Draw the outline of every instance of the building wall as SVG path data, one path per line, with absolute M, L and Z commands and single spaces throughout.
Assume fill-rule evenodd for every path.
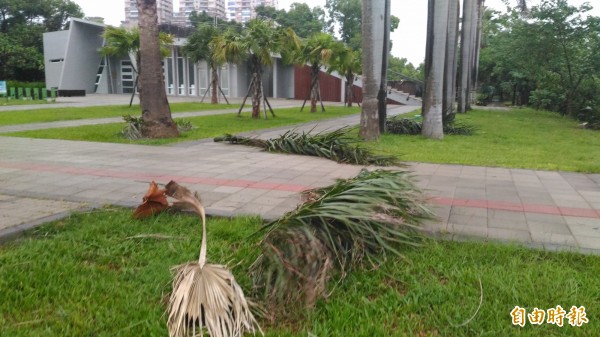
M 45 70 L 46 86 L 50 88 L 59 86 L 60 77 L 63 69 L 69 31 L 59 31 L 55 32 L 43 33 L 44 62 Z
M 321 71 L 319 75 L 319 80 L 321 97 L 323 101 L 327 101 L 340 102 L 342 99 L 341 94 L 342 80 L 339 78 Z M 311 68 L 307 66 L 295 66 L 294 85 L 294 98 L 298 100 L 304 100 L 309 97 L 311 81 Z
M 60 79 L 59 90 L 85 90 L 87 94 L 94 92 L 95 76 L 98 70 L 101 58 L 97 50 L 103 45 L 103 39 L 101 35 L 104 29 L 104 25 L 94 25 L 76 20 L 72 20 L 70 27 L 67 48 L 63 70 Z

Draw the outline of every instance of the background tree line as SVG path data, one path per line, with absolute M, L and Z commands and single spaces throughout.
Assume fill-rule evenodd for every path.
M 43 33 L 65 29 L 70 17 L 83 18 L 83 12 L 77 4 L 69 0 L 0 0 L 0 80 L 38 81 L 44 79 L 43 48 Z
M 481 85 L 479 99 L 483 101 L 497 100 L 515 105 L 530 105 L 537 108 L 550 110 L 577 117 L 600 109 L 600 18 L 587 14 L 593 7 L 588 3 L 578 7 L 570 5 L 566 0 L 544 0 L 538 6 L 534 6 L 525 11 L 519 6 L 504 14 L 493 11 L 486 12 L 484 19 L 484 38 L 482 42 L 480 81 Z

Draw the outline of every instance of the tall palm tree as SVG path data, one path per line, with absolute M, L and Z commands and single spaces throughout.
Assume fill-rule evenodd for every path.
M 252 91 L 252 118 L 259 118 L 261 110 L 260 105 L 265 103 L 270 105 L 263 92 L 262 75 L 264 67 L 272 65 L 273 61 L 272 55 L 276 53 L 287 55 L 290 51 L 299 47 L 299 39 L 291 29 L 276 28 L 273 22 L 259 19 L 252 19 L 240 33 L 230 30 L 222 34 L 215 37 L 212 42 L 215 53 L 214 57 L 217 62 L 227 62 L 240 63 L 244 61 L 248 61 L 252 77 L 249 87 L 248 93 L 244 99 L 238 113 L 240 113 L 248 97 Z M 266 109 L 264 109 L 266 118 Z
M 104 45 L 100 50 L 101 56 L 108 56 L 129 57 L 132 62 L 132 68 L 135 75 L 136 79 L 129 106 L 131 107 L 132 103 L 138 84 L 139 74 L 141 70 L 138 66 L 140 63 L 139 29 L 136 27 L 130 29 L 119 27 L 108 26 L 105 30 L 102 36 L 104 39 Z M 165 57 L 170 54 L 170 47 L 173 43 L 173 39 L 172 35 L 161 32 L 159 36 L 162 56 Z
M 335 39 L 330 34 L 320 32 L 313 35 L 307 39 L 302 41 L 300 47 L 293 56 L 295 63 L 301 65 L 310 64 L 311 72 L 310 94 L 311 102 L 311 112 L 316 112 L 317 108 L 317 100 L 321 100 L 321 107 L 323 112 L 325 109 L 322 102 L 320 93 L 319 74 L 323 65 L 328 65 L 332 57 L 336 43 Z M 301 111 L 302 111 L 308 97 L 306 98 L 302 106 Z
M 216 104 L 218 103 L 218 90 L 222 91 L 220 84 L 218 73 L 218 69 L 225 63 L 219 62 L 214 57 L 215 53 L 214 46 L 211 42 L 214 38 L 220 34 L 220 30 L 217 27 L 208 25 L 201 25 L 197 30 L 188 37 L 187 43 L 183 48 L 183 52 L 195 63 L 202 61 L 206 61 L 211 71 L 211 81 L 210 85 L 211 91 L 211 103 Z M 226 96 L 223 93 L 223 97 L 227 100 Z
M 475 17 L 476 0 L 463 0 L 463 12 L 461 36 L 460 40 L 461 45 L 460 58 L 461 56 L 460 82 L 458 96 L 458 113 L 465 113 L 470 107 L 469 97 L 470 93 L 471 67 L 471 62 L 474 46 L 474 41 L 473 36 L 475 35 L 473 22 Z
M 351 107 L 354 101 L 353 92 L 353 86 L 356 79 L 356 75 L 361 73 L 362 69 L 361 50 L 354 51 L 344 43 L 338 42 L 334 49 L 333 57 L 330 61 L 330 65 L 327 71 L 336 71 L 345 77 L 346 86 L 344 103 L 347 107 Z
M 425 90 L 422 113 L 423 119 L 422 134 L 426 137 L 436 139 L 443 139 L 443 133 L 442 108 L 443 102 L 444 72 L 446 61 L 449 9 L 449 2 L 446 0 L 429 0 L 429 8 L 427 42 L 427 52 L 425 82 Z
M 385 13 L 385 1 L 362 0 L 362 47 L 363 53 L 362 58 L 363 80 L 363 100 L 359 136 L 365 140 L 374 140 L 378 139 L 380 134 L 379 111 L 379 102 L 378 95 L 380 91 L 382 70 L 382 63 L 381 54 L 383 50 L 384 26 L 385 25 L 381 18 Z
M 156 0 L 136 0 L 139 14 L 140 58 L 140 64 L 138 69 L 145 69 L 140 75 L 140 98 L 142 114 L 142 136 L 149 138 L 166 138 L 179 136 L 179 132 L 175 123 L 172 118 L 165 90 L 163 71 L 161 61 L 161 57 Z
M 460 4 L 460 0 L 450 0 L 449 4 L 448 31 L 446 46 L 446 55 L 444 87 L 444 97 L 442 111 L 442 117 L 444 124 L 453 120 L 455 111 L 454 110 L 454 105 L 456 93 L 457 58 L 459 30 Z

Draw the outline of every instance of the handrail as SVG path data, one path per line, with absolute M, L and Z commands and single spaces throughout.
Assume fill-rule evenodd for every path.
M 388 69 L 388 74 L 391 73 L 399 76 L 407 80 L 408 80 L 419 83 L 419 84 L 423 84 L 423 81 L 409 76 L 403 74 L 392 70 Z

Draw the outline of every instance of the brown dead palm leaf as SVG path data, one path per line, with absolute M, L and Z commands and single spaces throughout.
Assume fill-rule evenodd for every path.
M 149 217 L 162 211 L 168 208 L 168 203 L 167 198 L 165 194 L 165 189 L 159 189 L 157 184 L 153 181 L 152 181 L 147 192 L 146 193 L 143 198 L 143 203 L 138 206 L 134 212 L 133 215 L 134 218 L 139 219 Z
M 246 332 L 262 332 L 251 312 L 242 290 L 229 270 L 223 265 L 206 264 L 206 219 L 204 209 L 199 199 L 186 188 L 171 180 L 166 186 L 166 194 L 194 208 L 202 220 L 202 237 L 199 261 L 187 263 L 174 268 L 176 274 L 173 284 L 173 291 L 170 297 L 168 307 L 168 328 L 170 337 L 204 336 L 204 327 L 210 337 L 241 336 Z

